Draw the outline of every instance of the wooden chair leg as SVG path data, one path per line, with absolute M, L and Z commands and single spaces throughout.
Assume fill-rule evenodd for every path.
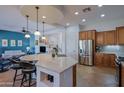
M 17 69 L 15 72 L 13 83 L 13 87 L 15 84 L 16 77 L 17 73 Z
M 25 77 L 25 74 L 23 74 L 23 76 L 20 87 L 23 85 Z
M 31 86 L 32 76 L 30 72 L 29 77 L 29 88 Z

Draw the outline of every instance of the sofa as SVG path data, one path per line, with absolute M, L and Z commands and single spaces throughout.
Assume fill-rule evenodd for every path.
M 10 58 L 14 56 L 18 56 L 25 55 L 25 52 L 23 52 L 20 50 L 8 50 L 4 51 L 4 53 L 2 54 L 2 58 L 6 58 L 4 59 Z
M 0 56 L 0 72 L 5 72 L 3 71 L 8 70 L 11 65 L 11 62 L 7 59 L 2 58 L 2 56 Z

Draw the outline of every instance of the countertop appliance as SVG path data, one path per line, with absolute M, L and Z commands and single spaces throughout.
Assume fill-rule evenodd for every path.
M 93 64 L 93 40 L 79 40 L 79 62 L 80 64 L 92 66 Z

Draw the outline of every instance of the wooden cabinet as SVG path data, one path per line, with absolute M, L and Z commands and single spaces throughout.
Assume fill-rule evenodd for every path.
M 96 35 L 96 45 L 103 45 L 104 43 L 104 32 L 97 32 Z
M 89 39 L 94 40 L 95 40 L 95 32 L 97 31 L 87 31 L 87 39 L 91 40 Z
M 102 66 L 103 58 L 103 53 L 95 53 L 95 57 L 94 64 L 96 66 Z
M 111 62 L 110 58 L 111 60 L 111 56 L 108 54 L 103 54 L 103 60 L 102 65 L 105 67 L 109 67 Z
M 82 40 L 86 40 L 86 32 L 80 32 L 79 35 L 79 39 Z
M 104 59 L 103 63 L 104 61 L 104 66 L 107 67 L 115 67 L 115 62 L 114 64 L 115 60 L 115 54 L 106 54 L 102 55 L 105 57 L 103 57 Z
M 117 31 L 113 30 L 111 31 L 107 31 L 101 32 L 97 32 L 96 37 L 96 45 L 112 45 L 116 44 L 116 39 L 115 32 Z
M 114 60 L 115 62 L 115 55 L 113 54 L 108 54 L 100 53 L 96 53 L 95 56 L 95 61 L 94 62 L 95 66 L 108 67 L 115 67 Z
M 116 44 L 116 41 L 115 30 L 111 31 L 108 31 L 104 32 L 104 45 L 112 45 Z
M 79 34 L 79 39 L 82 40 L 95 40 L 95 32 L 97 31 L 93 30 L 91 31 L 81 31 Z
M 115 67 L 115 63 L 116 55 L 114 54 L 110 54 L 110 67 L 116 68 Z
M 124 44 L 124 27 L 118 27 L 116 28 L 117 40 L 117 44 L 121 44 L 120 45 Z

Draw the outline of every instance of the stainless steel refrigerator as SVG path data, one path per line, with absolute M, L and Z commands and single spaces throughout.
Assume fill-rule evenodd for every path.
M 79 40 L 79 63 L 85 65 L 90 65 L 88 66 L 93 65 L 93 40 Z

